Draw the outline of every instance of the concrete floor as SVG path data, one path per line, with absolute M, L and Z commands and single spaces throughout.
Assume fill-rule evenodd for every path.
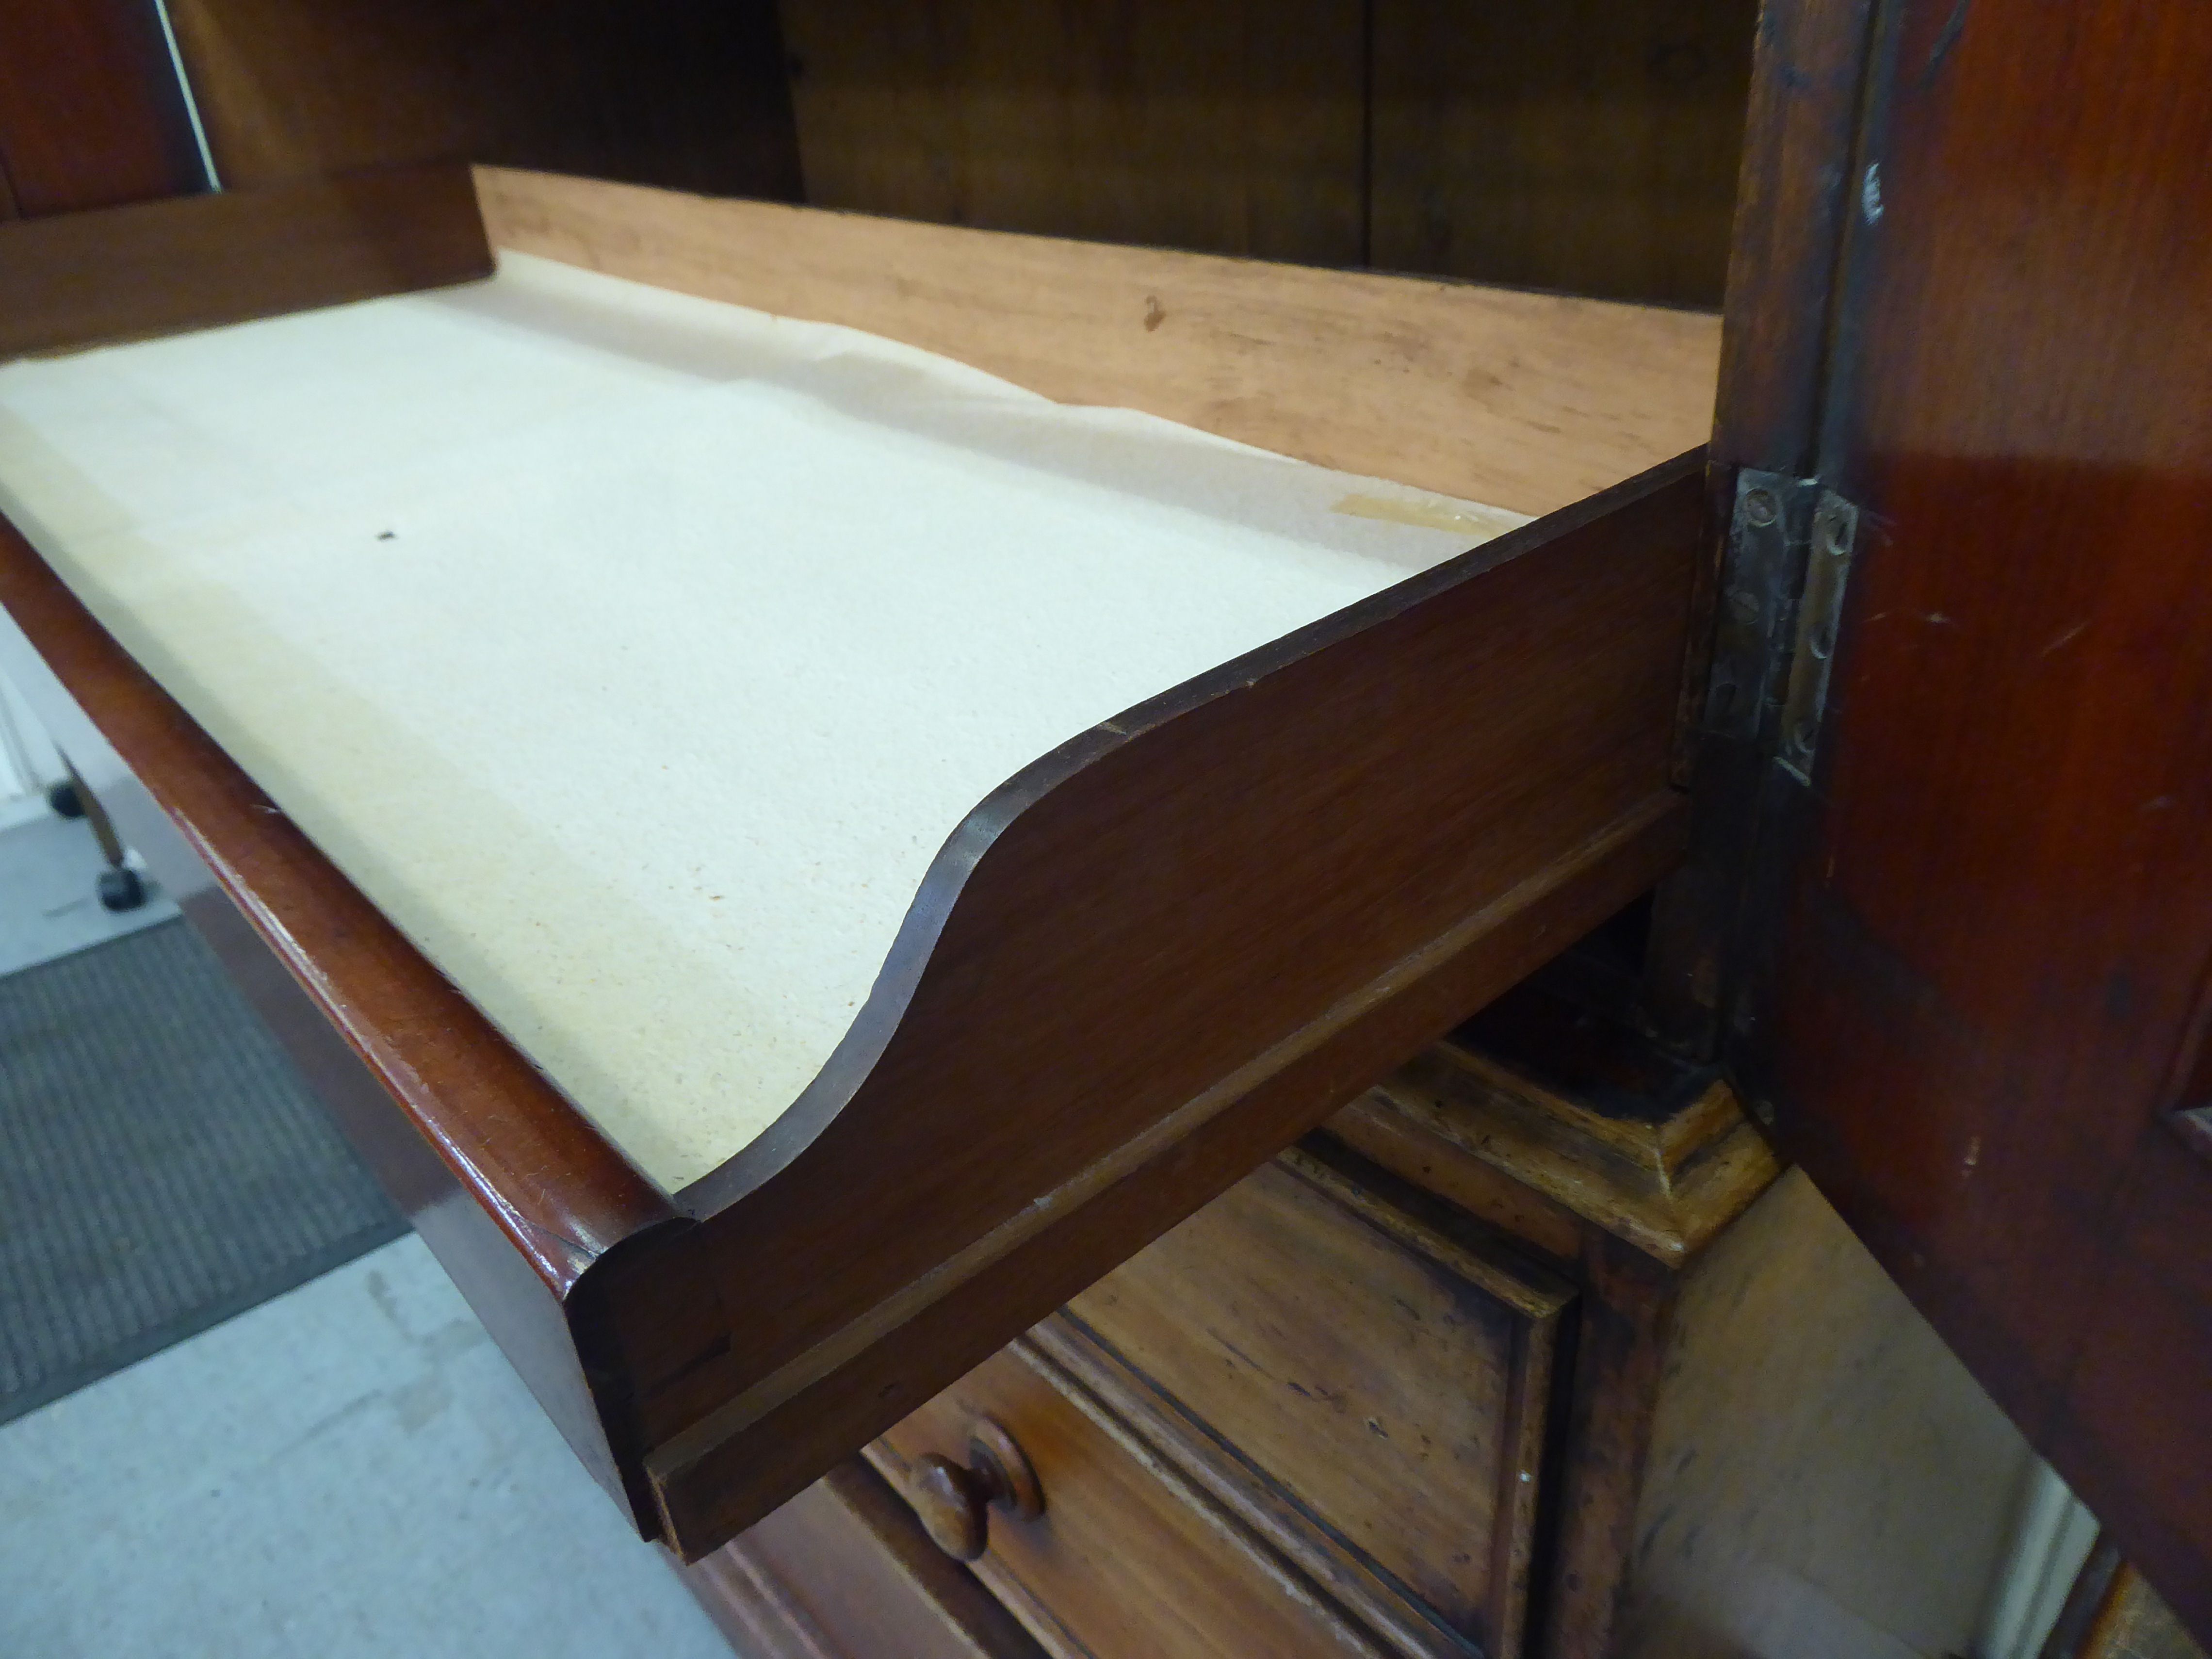
M 0 976 L 173 918 L 178 914 L 175 905 L 148 883 L 149 901 L 133 910 L 118 913 L 106 911 L 97 898 L 96 884 L 105 862 L 90 825 L 84 819 L 64 820 L 34 802 L 34 810 L 0 826 Z
M 419 1241 L 411 1236 L 0 1429 L 0 1653 L 10 1659 L 730 1659 L 730 1650 L 653 1547 L 641 1544 L 569 1451 Z
M 566 1446 L 419 1240 L 410 1236 L 0 1428 L 0 1659 L 730 1659 L 730 1650 L 653 1547 L 642 1544 Z M 28 967 L 176 915 L 166 898 L 118 916 L 100 909 L 93 888 L 102 861 L 88 824 L 55 818 L 39 805 L 0 826 L 0 975 Z

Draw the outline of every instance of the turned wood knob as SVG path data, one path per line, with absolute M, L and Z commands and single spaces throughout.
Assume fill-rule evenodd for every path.
M 988 1419 L 978 1419 L 971 1428 L 967 1465 L 935 1454 L 921 1456 L 912 1467 L 908 1500 L 931 1540 L 951 1558 L 970 1562 L 981 1557 L 988 1546 L 988 1510 L 995 1505 L 1022 1519 L 1034 1519 L 1044 1511 L 1042 1489 L 1031 1464 L 1002 1426 Z

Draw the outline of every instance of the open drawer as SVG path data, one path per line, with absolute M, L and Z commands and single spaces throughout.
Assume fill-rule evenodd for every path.
M 899 223 L 553 178 L 428 168 L 0 227 L 0 356 L 239 324 L 171 374 L 223 404 L 233 374 L 261 374 L 297 428 L 298 472 L 274 481 L 202 463 L 192 442 L 87 457 L 131 419 L 112 386 L 82 377 L 173 342 L 0 367 L 0 603 L 170 826 L 131 827 L 171 886 L 208 896 L 187 909 L 222 946 L 550 1414 L 642 1531 L 696 1559 L 772 1510 L 1649 886 L 1678 858 L 1685 835 L 1671 775 L 1703 537 L 1702 472 L 1719 330 L 1716 319 L 1428 282 Z M 485 362 L 535 349 L 533 330 L 629 373 L 683 378 L 716 329 L 781 339 L 796 325 L 723 314 L 727 306 L 884 337 L 803 333 L 797 351 L 842 389 L 799 386 L 808 409 L 920 385 L 896 415 L 856 416 L 922 446 L 1000 443 L 1010 421 L 1058 434 L 1055 486 L 1144 498 L 1209 479 L 1256 523 L 1313 525 L 1370 563 L 1357 592 L 1299 588 L 1285 611 L 1249 606 L 1194 568 L 1109 611 L 1132 645 L 1097 673 L 1022 594 L 960 635 L 936 690 L 883 670 L 845 726 L 822 728 L 766 676 L 757 701 L 692 702 L 690 718 L 775 734 L 859 730 L 972 703 L 1047 704 L 1068 726 L 1009 763 L 949 729 L 921 786 L 818 745 L 787 770 L 800 786 L 732 866 L 783 871 L 808 902 L 755 906 L 750 954 L 700 956 L 683 908 L 610 923 L 604 976 L 574 975 L 605 942 L 576 912 L 509 915 L 469 886 L 501 848 L 475 796 L 425 772 L 372 801 L 358 787 L 406 732 L 409 710 L 330 696 L 301 641 L 353 636 L 325 606 L 273 645 L 253 631 L 305 615 L 251 586 L 298 575 L 265 535 L 282 524 L 356 536 L 362 558 L 414 531 L 364 529 L 393 505 L 347 471 L 355 383 L 384 376 L 404 424 L 406 387 L 460 372 L 346 310 L 319 335 L 299 314 L 489 277 L 453 301 L 491 341 Z M 592 599 L 623 580 L 622 538 L 687 535 L 708 507 L 615 489 L 562 536 L 520 539 L 567 571 L 562 594 L 534 594 L 510 615 L 441 599 L 416 642 L 418 720 L 455 699 L 512 692 L 509 727 L 577 720 L 607 690 L 593 669 L 561 708 L 532 701 L 546 642 L 599 630 L 641 675 L 683 679 L 688 659 Z M 711 750 L 633 805 L 636 840 L 595 842 L 610 863 L 677 858 L 730 810 Z M 885 641 L 903 604 L 920 643 L 958 605 L 933 611 L 826 558 L 799 562 L 781 599 Z M 854 820 L 889 812 L 920 852 L 883 869 L 823 854 Z M 967 532 L 930 540 L 931 499 L 892 500 L 958 592 L 991 596 L 993 578 L 957 568 Z M 112 523 L 115 501 L 151 479 L 180 501 L 161 533 Z M 548 472 L 461 482 L 505 496 L 526 527 Z M 981 414 L 928 377 L 990 374 Z M 1185 653 L 1173 672 L 1130 667 L 1137 643 Z M 817 971 L 820 927 L 862 974 Z M 408 580 L 441 580 L 474 544 L 452 545 Z M 781 1043 L 775 995 L 817 1036 Z M 661 749 L 683 722 L 601 741 Z

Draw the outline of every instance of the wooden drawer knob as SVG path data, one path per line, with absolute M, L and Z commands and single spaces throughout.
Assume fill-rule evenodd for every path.
M 1041 1486 L 1027 1457 L 1003 1427 L 988 1419 L 979 1419 L 971 1428 L 967 1465 L 932 1453 L 915 1462 L 908 1498 L 929 1537 L 945 1554 L 963 1562 L 980 1559 L 988 1547 L 988 1510 L 995 1505 L 1024 1520 L 1041 1516 L 1044 1505 Z

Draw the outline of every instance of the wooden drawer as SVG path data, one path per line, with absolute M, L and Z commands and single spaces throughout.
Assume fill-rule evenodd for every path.
M 826 1042 L 706 1164 L 659 1165 L 582 1096 L 655 1087 L 566 1048 L 575 1031 L 456 945 L 448 980 L 406 908 L 426 890 L 477 891 L 461 873 L 385 889 L 382 834 L 294 787 L 238 716 L 306 700 L 289 671 L 217 694 L 179 669 L 149 628 L 182 611 L 112 587 L 86 562 L 108 544 L 46 434 L 14 457 L 10 489 L 39 483 L 50 517 L 0 529 L 0 648 L 76 755 L 113 750 L 117 816 L 164 886 L 204 898 L 197 913 L 340 1104 L 359 1141 L 580 1457 L 638 1526 L 691 1561 L 710 1553 L 1326 1117 L 1379 1075 L 1651 885 L 1681 854 L 1687 817 L 1671 770 L 1676 709 L 1706 512 L 1698 457 L 1713 374 L 1713 320 L 1579 301 L 883 222 L 528 175 L 428 167 L 0 227 L 0 355 L 150 336 L 485 277 L 498 246 L 687 295 L 872 331 L 902 346 L 956 352 L 1055 401 L 1146 410 L 1331 465 L 1421 453 L 1480 467 L 1394 480 L 1543 516 L 1246 651 L 1192 672 L 1038 755 L 1025 738 L 963 817 L 933 809 L 885 842 L 940 849 L 863 951 L 865 996 L 816 998 Z M 554 868 L 462 812 L 450 842 L 530 872 Z M 1423 1589 L 1471 1625 L 1502 1577 L 1470 1571 Z M 354 740 L 393 714 L 349 693 L 319 708 Z M 734 1029 L 746 996 L 712 976 L 722 1001 L 671 1031 Z M 115 489 L 159 473 L 89 429 Z M 1329 483 L 1326 543 L 1374 506 Z M 595 569 L 608 550 L 565 522 L 545 536 Z M 622 325 L 635 368 L 659 392 L 664 365 Z M 875 812 L 873 773 L 825 750 Z M 520 902 L 501 920 L 578 940 Z M 592 954 L 591 981 L 647 994 Z M 375 528 L 368 544 L 426 545 L 420 532 Z M 781 731 L 774 709 L 749 706 L 734 726 Z M 1317 1513 L 1337 1504 L 1316 1476 L 1298 1477 Z M 704 1116 L 738 1115 L 710 1080 Z M 567 364 L 573 340 L 525 330 Z M 835 580 L 811 602 L 839 616 Z
M 872 1454 L 898 1486 L 916 1492 L 915 1460 L 932 1454 L 963 1462 L 979 1419 L 1006 1426 L 1035 1465 L 1047 1499 L 1044 1516 L 1027 1522 L 994 1510 L 982 1573 L 1040 1632 L 1091 1654 L 1369 1651 L 1419 1656 L 1520 1650 L 1555 1352 L 1571 1291 L 1410 1190 L 1301 1150 L 1250 1176 L 896 1429 Z
M 689 1587 L 744 1659 L 1040 1659 L 1039 1650 L 1010 1614 L 967 1571 L 935 1550 L 911 1514 L 878 1475 L 856 1459 L 841 1466 L 736 1540 L 682 1572 Z
M 1429 1615 L 1497 1656 L 1519 1651 L 1555 1357 L 1571 1287 L 1506 1252 L 1456 1214 L 1365 1167 L 1296 1151 L 1257 1172 L 1071 1303 L 1070 1310 L 1110 1350 L 1223 1440 L 1395 1592 L 1374 1613 L 1416 1631 Z
M 1231 1653 L 1264 1654 L 1285 1659 L 1386 1651 L 1328 1601 L 1278 1552 L 1189 1474 L 1181 1460 L 1136 1431 L 1114 1401 L 1066 1364 L 1040 1342 L 1025 1338 L 985 1363 L 901 1424 L 870 1451 L 894 1483 L 911 1490 L 916 1461 L 931 1454 L 964 1462 L 979 1419 L 1002 1425 L 1033 1465 L 1044 1498 L 1043 1514 L 1027 1522 L 992 1512 L 987 1551 L 975 1570 L 1052 1652 L 1103 1659 L 1162 1659 Z

